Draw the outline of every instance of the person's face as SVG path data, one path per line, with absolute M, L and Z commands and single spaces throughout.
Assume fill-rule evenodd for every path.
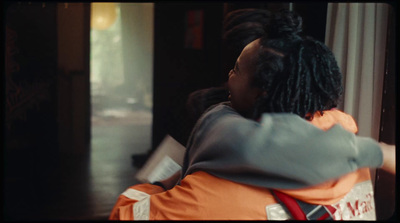
M 261 88 L 253 87 L 251 84 L 253 80 L 256 69 L 256 62 L 258 58 L 259 42 L 259 38 L 246 46 L 243 50 L 238 58 L 234 67 L 229 73 L 228 87 L 230 93 L 229 98 L 231 102 L 233 108 L 246 117 L 250 115 L 249 112 L 251 112 L 255 104 L 256 100 L 261 94 Z

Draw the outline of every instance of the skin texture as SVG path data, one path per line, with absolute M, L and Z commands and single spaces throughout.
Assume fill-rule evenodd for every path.
M 252 86 L 251 83 L 253 79 L 255 71 L 255 65 L 258 58 L 258 50 L 260 49 L 259 38 L 249 44 L 245 47 L 240 55 L 237 60 L 235 66 L 229 73 L 228 86 L 230 94 L 229 97 L 233 108 L 245 117 L 249 117 L 249 113 L 251 112 L 253 108 L 257 98 L 262 94 L 262 89 Z

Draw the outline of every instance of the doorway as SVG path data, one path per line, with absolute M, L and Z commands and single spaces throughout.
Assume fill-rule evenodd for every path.
M 117 198 L 126 188 L 138 182 L 135 177 L 137 170 L 132 164 L 132 155 L 146 153 L 151 147 L 152 126 L 153 76 L 153 3 L 91 3 L 90 59 L 91 115 L 90 188 L 94 198 L 93 203 L 95 210 L 104 210 L 104 217 L 109 213 Z

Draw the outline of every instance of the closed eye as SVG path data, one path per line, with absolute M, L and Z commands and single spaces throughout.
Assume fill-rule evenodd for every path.
M 235 70 L 231 69 L 228 74 L 228 78 L 230 78 L 234 71 Z
M 239 73 L 239 66 L 237 62 L 236 62 L 233 70 L 235 73 Z

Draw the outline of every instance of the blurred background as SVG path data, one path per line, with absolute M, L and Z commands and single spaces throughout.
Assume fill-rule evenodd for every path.
M 106 220 L 119 194 L 131 185 L 138 183 L 134 175 L 151 153 L 168 133 L 184 146 L 189 134 L 185 120 L 185 106 L 188 95 L 198 89 L 221 86 L 227 79 L 227 74 L 233 65 L 228 56 L 221 39 L 223 17 L 231 11 L 243 8 L 264 8 L 273 12 L 284 8 L 296 10 L 304 19 L 304 32 L 333 47 L 336 43 L 331 40 L 329 30 L 333 30 L 335 6 L 327 2 L 224 2 L 134 3 L 12 2 L 4 1 L 5 18 L 4 27 L 5 35 L 4 111 L 3 188 L 3 219 L 11 221 L 30 220 Z M 344 103 L 341 108 L 353 115 L 360 125 L 360 133 L 391 144 L 395 143 L 396 110 L 395 97 L 395 20 L 396 7 L 378 5 L 373 9 L 384 18 L 383 44 L 375 48 L 375 55 L 380 55 L 382 69 L 374 73 L 378 91 L 369 90 L 375 101 L 370 105 L 375 109 L 370 113 Z M 372 170 L 375 175 L 375 193 L 378 219 L 393 218 L 395 197 L 394 177 L 383 172 Z M 354 89 L 370 89 L 368 85 L 357 85 Z M 358 95 L 360 91 L 348 91 L 347 96 Z M 339 52 L 338 61 L 344 61 L 343 56 Z M 348 4 L 341 7 L 355 7 Z

